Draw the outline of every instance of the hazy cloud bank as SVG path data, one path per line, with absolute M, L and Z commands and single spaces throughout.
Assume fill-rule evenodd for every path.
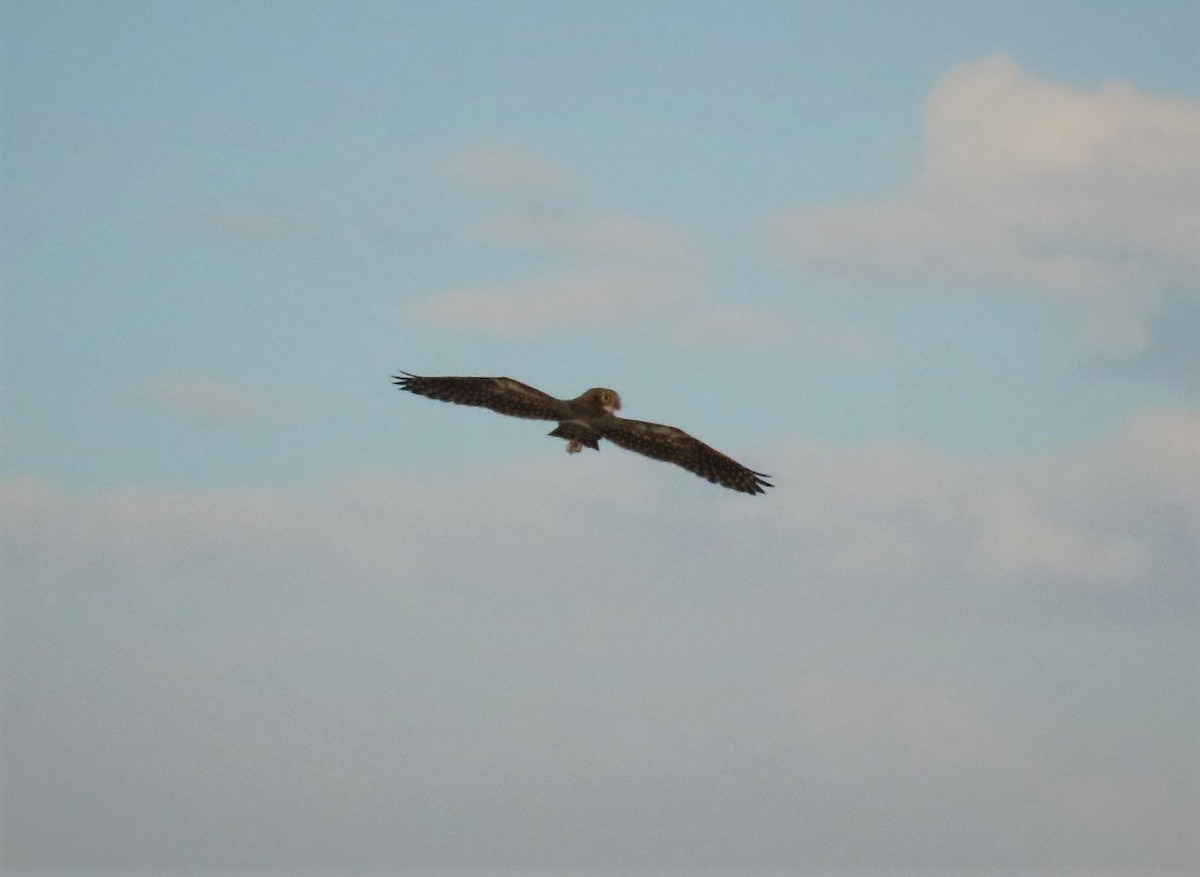
M 196 492 L 129 488 L 84 495 L 37 479 L 4 484 L 6 854 L 13 864 L 63 866 L 780 868 L 951 867 L 1184 867 L 1195 862 L 1195 682 L 1198 420 L 1186 412 L 1147 412 L 1092 448 L 987 466 L 897 444 L 838 449 L 797 442 L 765 450 L 780 488 L 756 500 L 722 492 L 682 472 L 611 449 L 579 459 L 554 454 L 498 467 L 332 479 L 295 490 Z

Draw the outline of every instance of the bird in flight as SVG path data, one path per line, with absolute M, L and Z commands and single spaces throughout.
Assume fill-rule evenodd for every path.
M 764 493 L 769 484 L 764 474 L 749 469 L 676 427 L 623 418 L 615 413 L 622 407 L 619 395 L 611 389 L 593 387 L 574 399 L 559 399 L 508 377 L 427 377 L 401 372 L 392 379 L 400 389 L 437 400 L 484 408 L 503 414 L 522 418 L 558 421 L 557 427 L 547 434 L 567 440 L 567 453 L 578 453 L 585 446 L 599 451 L 599 440 L 603 438 L 627 449 L 655 459 L 674 463 L 716 484 L 750 494 Z

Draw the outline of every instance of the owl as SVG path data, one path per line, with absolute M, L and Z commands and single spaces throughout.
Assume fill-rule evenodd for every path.
M 674 463 L 716 484 L 748 494 L 759 494 L 772 485 L 765 480 L 766 475 L 747 468 L 676 427 L 624 418 L 615 413 L 621 409 L 621 399 L 616 391 L 605 388 L 593 388 L 572 399 L 560 399 L 508 377 L 425 377 L 401 372 L 392 379 L 400 389 L 433 399 L 465 405 L 486 408 L 498 413 L 521 418 L 557 421 L 557 427 L 547 434 L 565 440 L 567 453 L 578 453 L 585 447 L 598 450 L 600 438 L 653 459 Z

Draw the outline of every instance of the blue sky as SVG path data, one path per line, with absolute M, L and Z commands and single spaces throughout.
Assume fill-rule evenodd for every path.
M 1189 830 L 1200 807 L 1196 554 L 1200 476 L 1200 85 L 1200 7 L 1193 3 L 1021 2 L 3 3 L 2 8 L 0 504 L 5 516 L 5 851 L 13 867 L 648 870 L 1187 870 L 1200 856 Z M 565 397 L 597 384 L 619 389 L 627 416 L 678 425 L 774 478 L 776 489 L 753 501 L 616 448 L 568 458 L 540 426 L 397 394 L 388 377 L 398 368 L 424 374 L 506 374 Z

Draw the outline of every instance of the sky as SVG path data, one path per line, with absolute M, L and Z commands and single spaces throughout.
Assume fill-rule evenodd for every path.
M 1184 874 L 1200 869 L 1200 9 L 1195 2 L 622 2 L 171 2 L 2 2 L 0 12 L 0 865 L 9 873 L 580 874 Z M 626 416 L 675 425 L 772 477 L 774 489 L 748 497 L 611 445 L 569 457 L 541 424 L 399 394 L 389 378 L 399 370 L 432 375 L 508 375 L 565 398 L 597 385 L 620 391 Z

